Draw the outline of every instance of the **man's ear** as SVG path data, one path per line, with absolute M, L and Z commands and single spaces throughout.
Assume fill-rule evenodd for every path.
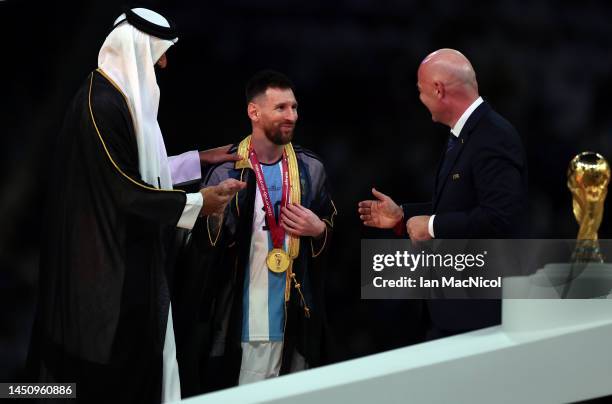
M 256 103 L 250 102 L 247 107 L 247 113 L 251 121 L 257 122 L 259 119 L 259 108 Z
M 434 95 L 437 99 L 441 99 L 444 98 L 445 94 L 445 88 L 443 83 L 439 81 L 434 81 Z

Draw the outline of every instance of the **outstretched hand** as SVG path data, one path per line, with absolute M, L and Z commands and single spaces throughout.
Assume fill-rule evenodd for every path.
M 373 188 L 372 189 L 372 193 L 377 200 L 367 200 L 359 202 L 358 207 L 358 211 L 361 219 L 364 225 L 384 229 L 394 227 L 403 217 L 403 210 L 389 197 Z
M 203 196 L 204 202 L 202 209 L 202 213 L 205 215 L 209 215 L 215 213 L 222 213 L 229 202 L 233 198 L 235 194 L 246 186 L 247 183 L 230 178 L 223 181 L 217 185 L 206 187 L 200 190 Z
M 219 147 L 202 151 L 199 152 L 200 162 L 201 165 L 209 165 L 221 163 L 231 161 L 238 161 L 242 158 L 236 154 L 228 154 L 231 145 L 226 145 Z

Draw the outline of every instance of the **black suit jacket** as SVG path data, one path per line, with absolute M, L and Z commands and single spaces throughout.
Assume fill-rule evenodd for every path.
M 482 102 L 470 116 L 461 131 L 458 143 L 448 152 L 443 155 L 438 169 L 432 202 L 423 204 L 402 204 L 405 220 L 416 215 L 436 215 L 433 224 L 435 239 L 483 239 L 518 238 L 527 236 L 527 168 L 525 154 L 519 135 L 512 125 L 492 109 L 488 103 Z M 494 300 L 429 300 L 428 304 L 430 317 L 434 326 L 444 331 L 466 331 L 501 323 L 501 302 Z

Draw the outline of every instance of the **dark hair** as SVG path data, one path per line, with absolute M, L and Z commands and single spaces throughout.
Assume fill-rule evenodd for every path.
M 246 99 L 247 103 L 251 102 L 257 96 L 264 93 L 268 88 L 289 89 L 294 90 L 293 84 L 288 77 L 281 73 L 271 70 L 262 70 L 255 74 L 247 83 L 245 92 L 246 94 Z

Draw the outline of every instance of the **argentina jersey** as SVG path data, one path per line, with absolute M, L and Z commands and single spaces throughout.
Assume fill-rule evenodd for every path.
M 266 217 L 262 197 L 258 187 L 256 186 L 251 243 L 244 285 L 243 308 L 242 341 L 283 341 L 285 315 L 284 298 L 286 282 L 286 273 L 276 273 L 269 270 L 266 264 L 267 254 L 274 248 L 271 235 L 266 225 Z M 271 165 L 261 164 L 264 177 L 276 218 L 279 218 L 282 195 L 282 161 Z M 286 248 L 287 238 L 286 235 L 283 248 Z

